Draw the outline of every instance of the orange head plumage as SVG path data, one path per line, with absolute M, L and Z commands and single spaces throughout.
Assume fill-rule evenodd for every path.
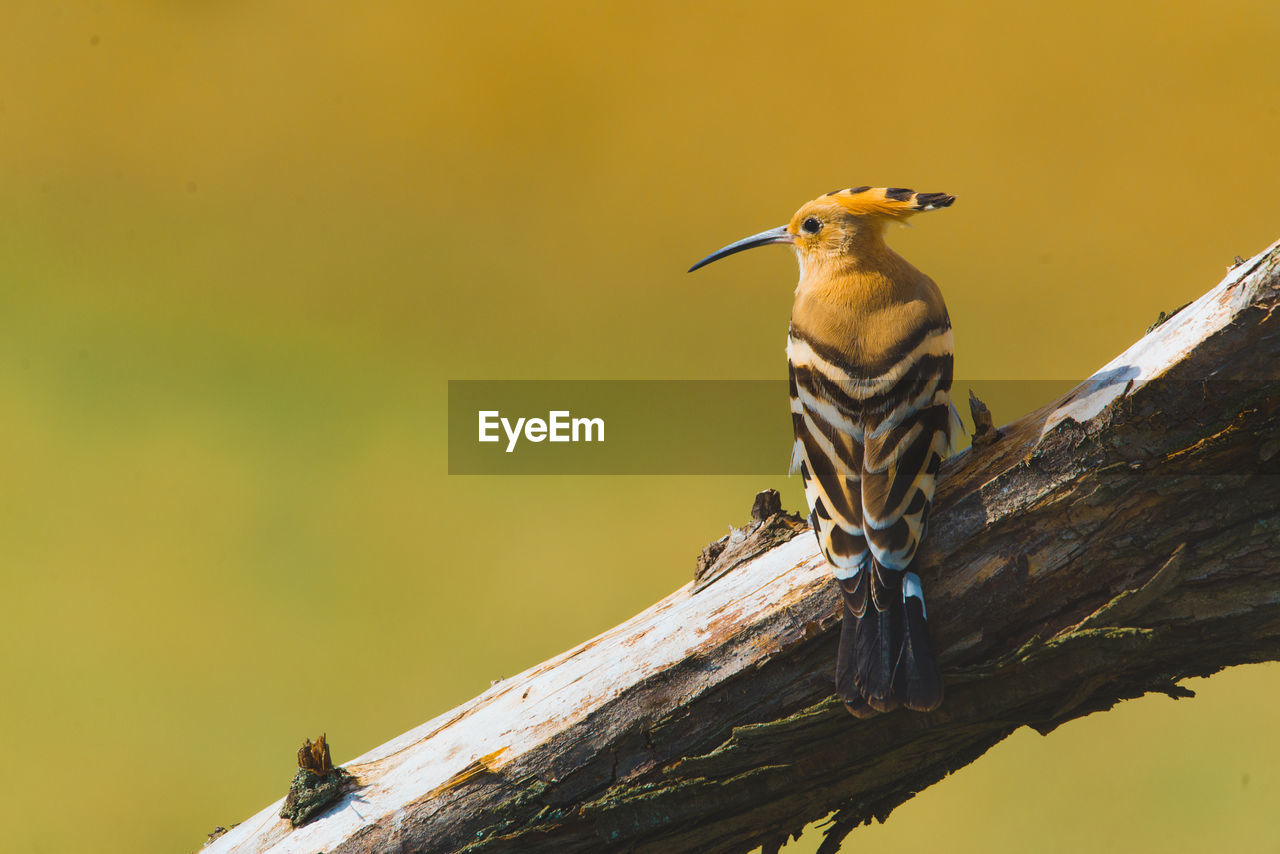
M 706 257 L 690 268 L 692 272 L 712 262 L 747 249 L 770 244 L 790 244 L 795 248 L 803 266 L 809 269 L 837 259 L 857 256 L 859 250 L 880 242 L 885 225 L 891 221 L 904 221 L 916 213 L 949 206 L 954 202 L 955 196 L 942 193 L 918 193 L 904 188 L 871 188 L 866 186 L 834 191 L 804 204 L 787 224 L 732 243 Z

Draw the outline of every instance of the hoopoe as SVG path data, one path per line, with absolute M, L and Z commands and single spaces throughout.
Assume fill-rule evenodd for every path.
M 773 244 L 793 245 L 800 265 L 787 346 L 791 408 L 795 441 L 791 467 L 802 474 L 812 527 L 839 584 L 844 606 L 836 676 L 837 692 L 851 713 L 862 718 L 903 706 L 916 710 L 934 710 L 942 700 L 942 679 L 928 635 L 923 591 L 911 564 L 925 531 L 939 468 L 951 451 L 953 339 L 947 308 L 937 285 L 884 243 L 886 224 L 954 203 L 953 195 L 866 186 L 834 191 L 801 206 L 788 224 L 732 243 L 695 264 L 691 271 L 744 249 Z

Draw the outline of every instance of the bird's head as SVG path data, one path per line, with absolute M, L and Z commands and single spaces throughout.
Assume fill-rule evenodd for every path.
M 772 244 L 789 244 L 795 249 L 803 269 L 814 269 L 855 254 L 866 241 L 879 240 L 887 221 L 903 221 L 915 213 L 950 206 L 954 201 L 954 196 L 941 193 L 917 193 L 908 189 L 855 187 L 844 190 L 837 190 L 806 203 L 794 215 L 788 224 L 756 234 L 728 245 L 706 257 L 690 268 L 692 272 L 712 262 L 747 249 Z

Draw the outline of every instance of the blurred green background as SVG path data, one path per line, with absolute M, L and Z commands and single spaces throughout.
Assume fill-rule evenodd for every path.
M 343 762 L 632 614 L 688 581 L 699 548 L 745 518 L 756 489 L 782 486 L 788 507 L 802 504 L 798 483 L 751 477 L 447 477 L 447 379 L 628 378 L 779 378 L 795 265 L 781 249 L 728 260 L 690 278 L 689 264 L 729 241 L 783 222 L 807 198 L 856 183 L 956 193 L 960 202 L 890 239 L 944 287 L 957 331 L 958 374 L 976 379 L 1081 379 L 1136 339 L 1154 318 L 1216 284 L 1234 254 L 1251 255 L 1279 236 L 1280 8 L 1274 2 L 886 3 L 332 3 L 156 2 L 7 2 L 0 34 L 0 739 L 5 765 L 0 833 L 3 851 L 184 851 L 284 794 L 300 739 L 326 731 Z M 1280 666 L 1241 668 L 1197 684 L 1197 701 L 1148 698 L 1067 726 L 1046 740 L 1024 731 L 847 845 L 994 852 L 1073 850 L 1274 851 L 1280 836 Z

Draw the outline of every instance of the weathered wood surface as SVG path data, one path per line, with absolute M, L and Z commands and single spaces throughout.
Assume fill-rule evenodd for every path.
M 974 759 L 1023 724 L 1047 732 L 1063 722 L 1150 691 L 1187 695 L 1176 683 L 1232 664 L 1280 658 L 1280 243 L 1232 270 L 1220 285 L 1169 319 L 1068 395 L 1003 428 L 1003 437 L 947 464 L 920 570 L 949 694 L 935 713 L 896 712 L 866 721 L 853 720 L 831 697 L 838 602 L 812 538 L 804 533 L 733 569 L 695 594 L 690 584 L 625 623 L 346 764 L 362 785 L 315 821 L 293 831 L 275 803 L 213 843 L 206 851 L 247 852 L 737 852 L 778 846 L 788 832 L 836 810 L 828 851 L 856 823 L 885 815 L 897 804 Z

